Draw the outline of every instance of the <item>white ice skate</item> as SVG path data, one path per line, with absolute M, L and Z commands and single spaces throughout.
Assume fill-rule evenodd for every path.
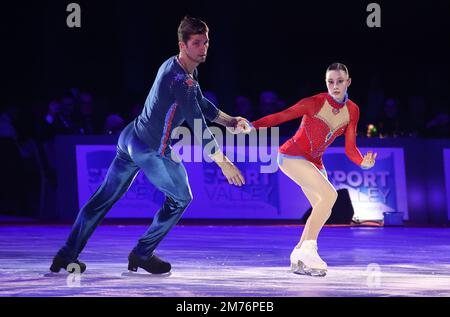
M 295 247 L 290 256 L 291 266 L 291 271 L 297 274 L 300 274 L 314 276 L 325 276 L 327 271 L 327 265 L 320 257 L 317 252 L 317 240 L 304 240 L 299 248 Z

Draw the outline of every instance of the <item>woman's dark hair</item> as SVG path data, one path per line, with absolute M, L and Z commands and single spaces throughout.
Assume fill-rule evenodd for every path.
M 349 72 L 347 68 L 344 64 L 336 62 L 336 63 L 331 64 L 327 69 L 326 72 L 336 70 L 340 70 L 344 71 L 349 77 Z
M 181 42 L 181 41 L 187 44 L 188 40 L 189 40 L 191 35 L 201 34 L 205 34 L 209 31 L 208 27 L 205 22 L 199 19 L 187 16 L 185 16 L 181 21 L 179 26 L 178 29 L 178 41 Z

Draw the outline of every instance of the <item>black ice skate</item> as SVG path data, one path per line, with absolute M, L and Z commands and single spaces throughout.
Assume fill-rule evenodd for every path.
M 171 268 L 171 264 L 162 260 L 153 254 L 148 260 L 144 260 L 136 255 L 132 251 L 127 259 L 129 260 L 128 269 L 129 271 L 136 272 L 139 267 L 152 274 L 162 274 L 170 272 Z
M 52 263 L 50 267 L 50 271 L 54 273 L 58 273 L 62 269 L 66 270 L 69 273 L 77 273 L 75 272 L 83 273 L 86 269 L 86 264 L 78 261 L 78 260 L 70 262 L 66 260 L 62 257 L 58 255 L 57 254 L 54 258 Z M 68 270 L 68 265 L 72 264 L 70 268 Z M 79 269 L 79 270 L 74 266 L 78 265 Z

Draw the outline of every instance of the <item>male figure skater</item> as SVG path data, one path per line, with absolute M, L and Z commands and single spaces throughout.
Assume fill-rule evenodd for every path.
M 197 78 L 196 66 L 205 62 L 209 45 L 208 28 L 204 22 L 196 18 L 184 17 L 178 28 L 179 55 L 169 58 L 160 67 L 141 114 L 122 131 L 119 137 L 116 156 L 113 161 L 102 184 L 80 211 L 66 243 L 57 253 L 50 268 L 51 272 L 58 272 L 62 269 L 68 270 L 67 266 L 71 263 L 79 264 L 81 273 L 85 271 L 87 265 L 78 261 L 78 257 L 93 232 L 113 205 L 128 189 L 140 168 L 152 184 L 165 194 L 165 202 L 155 215 L 151 225 L 128 256 L 128 269 L 135 272 L 139 267 L 153 274 L 162 274 L 171 271 L 171 264 L 155 256 L 154 251 L 163 238 L 178 221 L 191 201 L 192 196 L 185 168 L 181 162 L 175 162 L 171 157 L 171 134 L 173 129 L 181 125 L 185 120 L 194 131 L 194 119 L 201 122 L 203 135 L 196 135 L 202 142 L 203 147 L 212 141 L 214 145 L 210 155 L 211 159 L 218 164 L 230 184 L 241 186 L 245 182 L 243 176 L 233 163 L 223 154 L 205 122 L 205 118 L 228 127 L 236 127 L 240 117 L 232 117 L 221 111 L 202 95 Z

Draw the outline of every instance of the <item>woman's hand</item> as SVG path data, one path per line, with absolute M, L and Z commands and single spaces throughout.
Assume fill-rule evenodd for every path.
M 372 151 L 368 151 L 366 155 L 363 157 L 363 161 L 361 164 L 361 168 L 366 169 L 368 169 L 372 168 L 375 164 L 375 158 L 377 157 L 377 153 L 373 153 Z

